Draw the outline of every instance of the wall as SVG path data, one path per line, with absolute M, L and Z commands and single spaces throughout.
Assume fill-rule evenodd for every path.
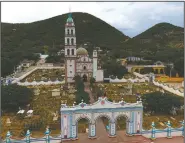
M 17 78 L 13 81 L 12 82 L 12 83 L 16 83 L 23 79 L 35 71 L 39 69 L 64 69 L 64 67 L 55 67 L 47 66 L 49 67 L 45 66 L 38 66 L 40 67 L 36 67 L 30 71 L 26 73 L 18 78 Z
M 96 73 L 96 82 L 102 82 L 104 79 L 104 74 L 103 70 L 97 70 Z

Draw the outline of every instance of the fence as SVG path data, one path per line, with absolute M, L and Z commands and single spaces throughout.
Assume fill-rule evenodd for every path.
M 118 79 L 117 77 L 114 79 L 108 78 L 104 78 L 104 80 L 109 80 L 110 83 L 124 83 L 128 82 L 137 83 L 149 82 L 149 78 L 148 77 L 138 78 L 134 78 L 124 79 L 126 78 Z
M 170 87 L 167 85 L 163 83 L 159 83 L 159 82 L 153 80 L 153 84 L 162 88 L 167 91 L 177 95 L 185 97 L 184 96 L 184 92 L 179 90 L 180 89 L 176 89 L 172 87 Z
M 183 136 L 184 138 L 184 120 L 180 122 L 182 126 L 183 127 L 177 128 L 172 128 L 171 125 L 170 121 L 166 122 L 168 123 L 165 123 L 167 127 L 168 128 L 162 129 L 157 129 L 155 128 L 155 124 L 156 123 L 152 122 L 152 129 L 150 130 L 144 130 L 142 131 L 142 135 L 147 138 L 150 138 L 154 140 L 154 139 L 164 137 L 168 138 L 172 138 L 174 136 Z
M 181 123 L 181 127 L 179 128 L 173 128 L 172 129 L 171 124 L 169 120 L 166 124 L 167 128 L 163 129 L 157 129 L 155 128 L 155 124 L 153 121 L 151 127 L 153 128 L 150 130 L 143 130 L 141 134 L 143 136 L 150 139 L 155 140 L 157 138 L 165 137 L 168 138 L 172 138 L 174 136 L 183 136 L 184 138 L 184 120 L 179 123 Z M 27 131 L 24 139 L 17 140 L 12 138 L 10 131 L 7 132 L 6 139 L 3 141 L 6 143 L 29 143 L 33 142 L 40 143 L 57 143 L 61 142 L 61 135 L 54 137 L 50 136 L 51 131 L 47 128 L 46 127 L 45 136 L 41 138 L 33 138 L 31 137 L 31 133 L 28 129 Z
M 65 83 L 65 80 L 61 81 L 55 80 L 57 81 L 49 81 L 45 82 L 43 81 L 35 82 L 37 81 L 29 82 L 25 81 L 27 82 L 17 82 L 18 85 L 25 86 L 29 86 L 42 85 L 52 85 L 61 84 Z
M 31 137 L 31 133 L 28 129 L 27 131 L 24 139 L 18 139 L 20 140 L 16 139 L 13 139 L 11 134 L 9 130 L 6 135 L 6 140 L 5 138 L 4 143 L 32 143 L 30 142 L 39 143 L 57 143 L 61 142 L 61 136 L 54 137 L 50 136 L 50 132 L 51 133 L 49 129 L 47 128 L 45 132 L 45 136 L 41 138 L 33 138 Z

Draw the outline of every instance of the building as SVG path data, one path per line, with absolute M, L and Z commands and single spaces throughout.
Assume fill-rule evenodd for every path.
M 117 59 L 117 61 L 121 63 L 122 67 L 123 66 L 127 65 L 127 59 L 125 58 L 121 58 L 123 59 Z
M 63 49 L 59 51 L 58 50 L 57 55 L 60 55 L 65 54 L 65 50 Z
M 23 60 L 22 64 L 21 62 L 21 67 L 27 68 L 33 65 L 34 63 L 34 61 L 32 60 Z
M 65 70 L 65 79 L 66 83 L 70 83 L 74 82 L 74 79 L 73 79 L 75 75 L 79 75 L 84 79 L 82 80 L 87 81 L 92 77 L 94 77 L 96 81 L 100 82 L 103 81 L 103 70 L 100 69 L 100 67 L 98 67 L 98 54 L 96 49 L 95 51 L 94 49 L 93 54 L 91 59 L 90 57 L 87 50 L 84 48 L 82 46 L 77 48 L 76 43 L 76 37 L 75 26 L 71 13 L 70 14 L 69 12 L 67 21 L 65 25 Z
M 143 61 L 143 58 L 139 57 L 134 57 L 133 56 L 125 58 L 128 60 L 126 61 L 133 61 L 131 62 L 137 61 L 135 62 L 139 61 Z

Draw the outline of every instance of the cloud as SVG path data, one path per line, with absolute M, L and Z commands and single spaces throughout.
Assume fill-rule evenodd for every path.
M 91 14 L 101 19 L 115 27 L 120 30 L 125 34 L 132 37 L 142 32 L 152 26 L 158 23 L 163 22 L 168 22 L 175 25 L 179 26 L 184 27 L 184 2 L 2 2 L 2 22 L 19 23 L 27 23 L 31 22 L 45 19 L 59 15 L 69 12 L 69 5 L 72 12 L 86 12 Z

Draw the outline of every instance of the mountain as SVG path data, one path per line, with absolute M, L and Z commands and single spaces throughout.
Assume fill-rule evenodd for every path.
M 147 59 L 151 59 L 165 61 L 169 61 L 174 60 L 179 57 L 183 57 L 184 44 L 183 39 L 184 41 L 184 29 L 180 27 L 167 23 L 161 23 L 157 24 L 147 30 L 136 36 L 126 42 L 126 47 L 131 50 L 132 54 L 145 57 Z
M 180 27 L 167 23 L 161 23 L 157 24 L 145 31 L 133 38 L 133 39 L 140 40 L 140 42 L 145 43 L 155 43 L 156 45 L 159 44 L 161 46 L 172 48 L 183 48 L 184 42 L 183 44 L 184 38 L 184 28 Z
M 184 37 L 183 28 L 175 26 L 171 24 L 167 23 L 161 23 L 157 24 L 133 38 L 128 37 L 118 30 L 100 19 L 92 15 L 85 13 L 72 13 L 72 16 L 75 23 L 77 42 L 77 47 L 84 43 L 88 44 L 88 51 L 90 52 L 94 46 L 97 46 L 104 50 L 111 50 L 109 54 L 112 58 L 116 58 L 130 56 L 138 56 L 155 61 L 160 60 L 166 62 L 174 62 L 181 63 L 184 58 L 183 51 L 184 51 L 183 47 L 184 45 L 183 41 Z M 2 35 L 2 60 L 1 64 L 2 70 L 2 76 L 8 75 L 13 72 L 14 67 L 20 63 L 24 59 L 37 59 L 33 55 L 33 53 L 37 53 L 44 52 L 48 45 L 48 53 L 55 53 L 64 47 L 64 28 L 67 18 L 67 13 L 62 15 L 58 16 L 44 20 L 31 23 L 19 24 L 1 23 Z M 183 72 L 181 64 L 177 64 L 179 69 Z M 177 59 L 181 59 L 178 62 Z
M 1 24 L 2 34 L 2 76 L 10 74 L 13 70 L 14 66 L 18 65 L 23 59 L 32 59 L 33 57 L 32 53 L 43 52 L 43 46 L 48 46 L 49 53 L 55 53 L 64 47 L 64 30 L 66 21 L 68 16 L 66 13 L 62 15 L 58 16 L 44 20 L 31 23 L 21 24 L 17 24 L 3 23 Z M 72 13 L 72 16 L 75 23 L 77 42 L 77 46 L 82 44 L 87 43 L 91 49 L 95 46 L 104 47 L 111 49 L 112 48 L 118 48 L 122 47 L 122 43 L 127 39 L 129 39 L 129 37 L 125 35 L 121 32 L 115 28 L 98 18 L 92 15 L 86 13 L 82 13 L 76 12 L 78 13 Z M 8 63 L 9 67 L 6 67 Z

